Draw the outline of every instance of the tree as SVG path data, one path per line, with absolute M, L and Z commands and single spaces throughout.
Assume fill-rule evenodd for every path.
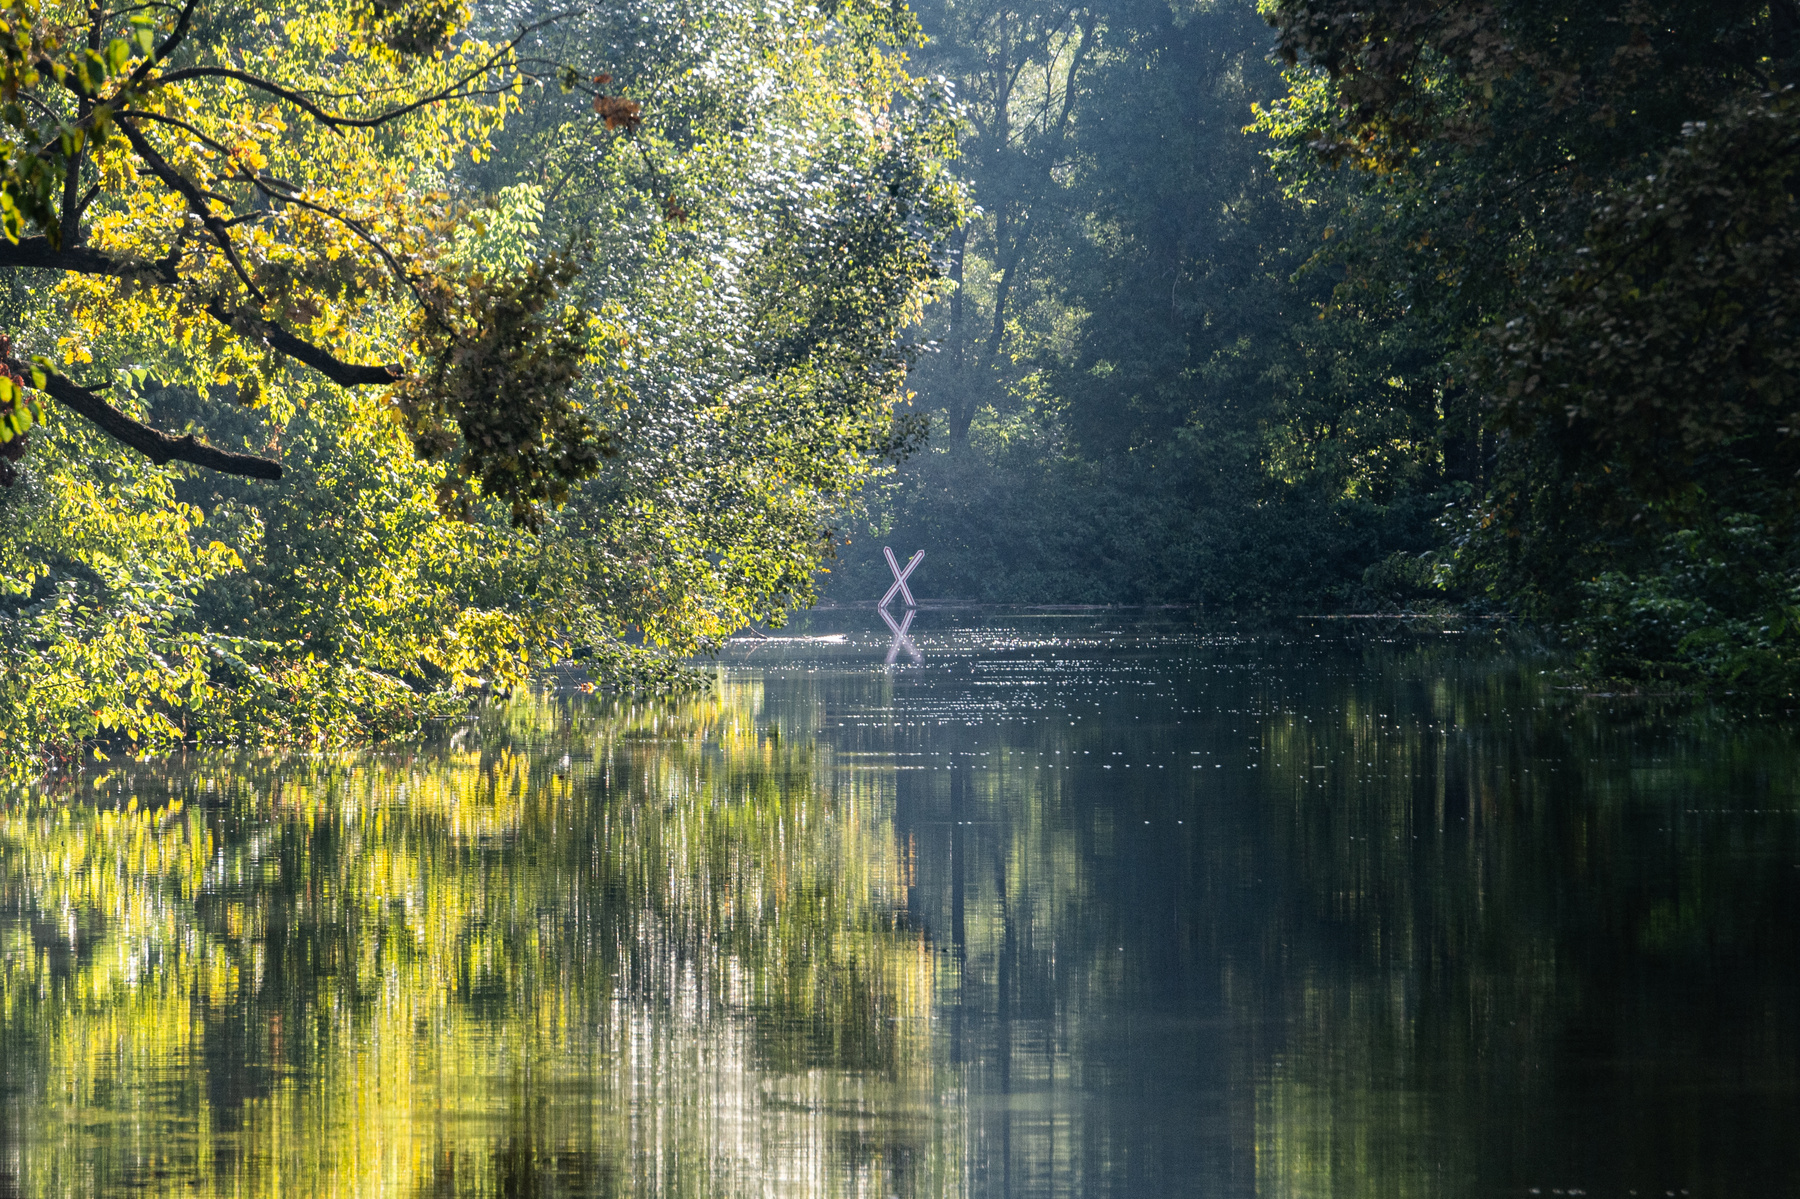
M 940 84 L 911 76 L 903 54 L 918 36 L 910 14 L 881 5 L 842 5 L 828 17 L 801 4 L 763 4 L 753 10 L 682 0 L 639 0 L 544 28 L 530 52 L 561 59 L 585 46 L 635 95 L 657 97 L 630 141 L 597 138 L 587 103 L 548 91 L 502 132 L 480 169 L 491 187 L 522 176 L 540 180 L 543 245 L 584 239 L 594 246 L 581 280 L 629 346 L 609 374 L 618 399 L 609 422 L 619 451 L 545 528 L 544 550 L 558 558 L 559 594 L 585 596 L 577 642 L 608 644 L 632 632 L 680 650 L 702 648 L 750 622 L 777 621 L 809 598 L 861 488 L 917 441 L 923 422 L 905 403 L 913 354 L 907 335 L 944 279 L 945 241 L 963 214 L 961 191 L 945 169 L 954 147 L 949 100 Z
M 370 241 L 352 233 L 304 260 L 262 226 L 345 229 L 296 204 L 252 201 L 230 236 L 257 239 L 244 261 L 289 262 L 308 338 L 346 361 L 406 366 L 386 390 L 342 385 L 186 304 L 179 290 L 72 272 L 12 271 L 0 303 L 21 339 L 20 372 L 76 373 L 129 421 L 281 465 L 279 480 L 233 478 L 177 458 L 156 466 L 83 420 L 34 428 L 17 487 L 0 491 L 0 755 L 31 764 L 106 737 L 352 738 L 403 731 L 466 704 L 469 689 L 516 687 L 544 665 L 576 656 L 614 685 L 684 685 L 679 657 L 806 601 L 844 511 L 917 431 L 901 410 L 911 351 L 900 336 L 934 294 L 962 199 L 943 167 L 952 128 L 942 93 L 903 69 L 908 17 L 883 6 L 726 5 L 703 0 L 638 0 L 556 20 L 526 5 L 473 12 L 462 39 L 510 54 L 516 93 L 446 97 L 351 137 L 370 189 L 339 171 L 353 219 L 392 252 L 396 228 L 417 236 L 398 282 Z M 465 470 L 474 440 L 496 462 L 518 412 L 502 403 L 476 424 L 465 384 L 498 377 L 558 401 L 535 415 L 540 457 L 514 453 L 543 490 L 496 492 Z M 296 121 L 312 140 L 294 150 L 272 138 L 264 172 L 292 183 L 310 166 L 273 155 L 336 154 L 341 135 Z M 85 226 L 90 248 L 161 227 L 128 205 Z M 585 428 L 596 453 L 585 479 L 563 479 L 554 456 Z M 205 250 L 216 280 L 245 294 L 222 251 Z
M 879 517 L 910 544 L 932 546 L 934 592 L 1009 601 L 1134 602 L 1172 600 L 1243 609 L 1364 603 L 1363 575 L 1396 551 L 1413 557 L 1430 546 L 1433 494 L 1451 471 L 1439 444 L 1440 356 L 1389 296 L 1362 296 L 1317 319 L 1335 281 L 1329 270 L 1300 270 L 1331 226 L 1337 201 L 1288 196 L 1244 123 L 1280 78 L 1267 62 L 1267 30 L 1251 9 L 1118 0 L 1063 8 L 963 2 L 924 7 L 928 61 L 954 78 L 970 127 L 959 164 L 984 212 L 959 235 L 952 301 L 933 310 L 927 329 L 941 351 L 924 358 L 912 384 L 934 416 L 934 451 L 909 464 Z M 850 563 L 864 589 L 886 571 L 878 552 Z
M 1346 268 L 1345 292 L 1395 293 L 1446 344 L 1450 404 L 1484 426 L 1482 483 L 1456 537 L 1463 578 L 1513 610 L 1563 623 L 1587 638 L 1606 611 L 1611 648 L 1595 660 L 1640 672 L 1713 673 L 1719 641 L 1761 641 L 1779 660 L 1797 660 L 1790 616 L 1800 569 L 1793 442 L 1795 367 L 1787 335 L 1796 317 L 1790 228 L 1800 147 L 1791 132 L 1800 14 L 1793 4 L 1626 3 L 1570 9 L 1525 2 L 1340 4 L 1282 0 L 1263 6 L 1290 64 L 1288 95 L 1261 113 L 1261 126 L 1277 138 L 1276 156 L 1301 191 L 1325 185 L 1337 166 L 1355 167 L 1361 184 L 1341 212 L 1343 238 L 1323 255 Z M 1758 579 L 1725 587 L 1699 581 L 1754 541 L 1767 547 Z
M 1066 167 L 1072 148 L 1072 122 L 1100 41 L 1101 9 L 1055 2 L 997 6 L 960 0 L 942 0 L 922 8 L 922 19 L 931 39 L 925 51 L 928 64 L 953 80 L 966 124 L 959 152 L 981 198 L 982 214 L 959 229 L 951 254 L 949 303 L 943 319 L 942 359 L 930 372 L 933 400 L 945 406 L 947 441 L 962 444 L 979 408 L 989 404 L 1008 408 L 1006 393 L 1018 383 L 1008 358 L 1017 356 L 1021 316 L 1039 299 L 1057 249 L 1058 169 Z
M 506 281 L 481 274 L 453 254 L 460 206 L 432 177 L 479 148 L 516 102 L 526 76 L 514 38 L 492 43 L 466 35 L 467 7 L 430 0 L 361 8 L 301 3 L 272 9 L 225 5 L 50 7 L 10 0 L 0 41 L 0 82 L 8 131 L 0 173 L 0 266 L 67 273 L 87 281 L 69 296 L 80 329 L 163 328 L 188 352 L 187 381 L 234 388 L 245 405 L 276 401 L 284 372 L 303 366 L 344 387 L 383 387 L 422 457 L 454 459 L 466 484 L 510 504 L 515 522 L 529 525 L 575 481 L 591 475 L 608 447 L 605 429 L 569 393 L 592 351 L 586 316 L 558 301 L 571 272 L 553 262 Z M 249 478 L 280 478 L 279 462 L 154 430 L 60 370 L 92 357 L 80 331 L 63 340 L 60 366 L 8 352 L 7 365 L 66 407 L 157 462 L 182 461 Z M 599 95 L 621 136 L 636 124 L 636 102 Z

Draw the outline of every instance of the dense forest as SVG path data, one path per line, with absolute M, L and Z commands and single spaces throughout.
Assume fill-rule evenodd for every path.
M 1587 673 L 1675 684 L 1789 689 L 1796 646 L 1793 183 L 1800 10 L 1790 3 L 1569 4 L 1302 0 L 1229 3 L 1006 4 L 941 0 L 919 8 L 930 39 L 919 58 L 953 82 L 966 119 L 958 164 L 980 209 L 955 235 L 952 296 L 926 317 L 932 345 L 911 383 L 933 426 L 929 449 L 875 489 L 827 594 L 847 600 L 881 593 L 880 543 L 930 551 L 914 588 L 932 596 L 1015 602 L 1196 604 L 1207 614 L 1472 608 L 1522 619 L 1570 644 Z
M 565 660 L 617 685 L 680 686 L 679 660 L 815 601 L 878 595 L 882 544 L 931 551 L 920 594 L 986 601 L 1187 604 L 1209 615 L 1459 606 L 1528 621 L 1571 646 L 1582 671 L 1654 684 L 1787 690 L 1800 657 L 1794 408 L 1800 11 L 1796 4 L 1427 0 L 1120 0 L 1112 5 L 925 0 L 918 6 L 630 0 L 578 12 L 526 2 L 201 0 L 114 8 L 7 0 L 0 21 L 0 311 L 0 759 L 28 773 L 110 740 L 357 738 L 403 731 Z
M 104 739 L 149 745 L 187 738 L 356 739 L 403 732 L 569 658 L 618 683 L 680 685 L 680 658 L 807 602 L 838 516 L 865 478 L 908 447 L 918 430 L 892 416 L 909 361 L 901 335 L 941 287 L 941 248 L 966 204 L 947 164 L 955 143 L 949 98 L 905 68 L 917 27 L 903 9 L 649 0 L 584 12 L 522 6 L 188 3 L 112 9 L 12 1 L 0 30 L 7 154 L 0 168 L 8 413 L 0 496 L 0 756 L 29 771 Z

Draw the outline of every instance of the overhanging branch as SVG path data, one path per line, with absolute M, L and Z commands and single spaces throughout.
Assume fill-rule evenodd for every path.
M 83 246 L 55 249 L 45 237 L 30 237 L 11 243 L 0 237 L 0 268 L 12 267 L 63 271 L 71 273 L 123 277 L 149 277 L 161 283 L 174 283 L 164 264 L 122 259 L 103 251 Z
M 210 316 L 234 330 L 261 338 L 273 349 L 317 371 L 341 386 L 385 386 L 396 382 L 401 376 L 401 367 L 386 365 L 367 365 L 345 362 L 321 347 L 308 342 L 271 321 L 241 311 L 233 312 L 216 301 L 205 308 Z
M 348 362 L 270 321 L 243 311 L 233 311 L 216 300 L 205 307 L 209 316 L 237 332 L 261 339 L 273 350 L 317 371 L 342 386 L 384 386 L 394 383 L 403 373 L 396 365 L 366 365 Z M 172 260 L 145 262 L 123 259 L 89 247 L 53 248 L 45 238 L 35 237 L 10 243 L 0 238 L 0 268 L 16 267 L 125 278 L 148 278 L 157 283 L 172 286 L 176 284 Z
M 277 460 L 224 450 L 200 441 L 191 434 L 177 437 L 160 431 L 138 421 L 106 403 L 97 393 L 55 372 L 41 367 L 36 368 L 46 377 L 43 389 L 55 400 L 97 426 L 110 437 L 144 454 L 159 466 L 171 461 L 182 461 L 227 474 L 255 479 L 280 480 L 284 469 Z M 24 377 L 31 377 L 32 364 L 8 361 L 8 365 Z
M 446 87 L 370 117 L 353 117 L 329 111 L 306 92 L 284 86 L 274 81 L 234 67 L 202 64 L 173 70 L 149 80 L 146 90 L 191 79 L 218 78 L 229 79 L 277 97 L 301 109 L 326 128 L 339 133 L 346 128 L 379 128 L 416 111 L 448 100 L 503 95 L 510 89 L 506 86 L 476 87 L 471 86 L 516 53 L 517 47 L 536 31 L 575 14 L 576 9 L 553 14 L 520 28 L 511 39 Z M 133 87 L 141 82 L 141 68 L 131 81 Z
M 126 137 L 137 156 L 157 179 L 186 200 L 192 213 L 211 234 L 233 269 L 251 295 L 260 303 L 267 301 L 249 273 L 231 240 L 229 229 L 221 218 L 213 211 L 199 185 L 182 174 L 162 157 L 130 121 L 119 119 L 115 125 Z

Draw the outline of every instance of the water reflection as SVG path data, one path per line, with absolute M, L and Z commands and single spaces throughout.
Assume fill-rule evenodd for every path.
M 922 655 L 910 638 L 908 633 L 918 610 L 909 606 L 905 611 L 902 621 L 896 623 L 888 609 L 880 606 L 876 609 L 883 621 L 891 631 L 892 637 L 885 660 L 886 665 L 893 666 L 903 652 L 915 666 L 923 663 Z M 903 586 L 898 581 L 895 586 Z
M 535 699 L 498 711 L 443 745 L 380 755 L 192 758 L 123 767 L 68 793 L 18 797 L 0 809 L 0 1193 L 852 1195 L 1228 1195 L 1771 1194 L 1800 1192 L 1800 757 L 1784 722 L 1559 691 L 1545 664 L 1479 633 L 1306 627 L 1252 637 L 1049 617 L 976 627 L 939 612 L 885 631 L 821 612 L 812 632 L 852 632 L 845 645 L 787 640 L 727 664 L 711 697 L 665 707 Z M 916 636 L 919 669 L 885 671 L 881 656 Z
M 79 799 L 18 801 L 0 819 L 0 901 L 4 906 L 0 1012 L 9 1096 L 4 1158 L 19 1190 L 29 1194 L 196 1188 L 219 1193 L 470 1194 L 732 1193 L 778 1178 L 782 1194 L 828 1193 L 855 1179 L 905 1175 L 915 1161 L 948 1160 L 928 1040 L 934 958 L 903 922 L 903 862 L 872 776 L 820 779 L 814 746 L 758 726 L 759 687 L 732 682 L 712 701 L 659 710 L 512 708 L 462 748 L 389 756 L 175 763 L 98 778 Z M 934 1179 L 954 1191 L 954 1169 Z

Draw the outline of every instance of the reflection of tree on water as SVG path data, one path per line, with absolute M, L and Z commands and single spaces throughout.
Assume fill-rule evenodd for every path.
M 0 808 L 0 1051 L 9 1067 L 0 1161 L 28 1194 L 114 1187 L 487 1193 L 1076 1194 L 1444 1195 L 1622 1179 L 1641 1191 L 1792 1192 L 1800 922 L 1800 761 L 1783 729 L 1643 706 L 1638 722 L 1553 691 L 1528 660 L 1403 643 L 1345 650 L 1303 642 L 1203 653 L 1185 679 L 1141 677 L 1121 658 L 1076 698 L 1106 697 L 1108 720 L 1075 722 L 1018 672 L 978 692 L 944 670 L 793 675 L 778 692 L 728 680 L 715 698 L 667 707 L 511 706 L 451 749 L 282 763 L 253 758 L 108 776 L 73 801 Z
M 928 751 L 954 768 L 897 775 L 896 827 L 919 861 L 908 915 L 948 953 L 938 978 L 950 1057 L 963 1065 L 970 1098 L 970 1179 L 999 1194 L 1448 1195 L 1626 1179 L 1643 1194 L 1702 1183 L 1714 1193 L 1784 1193 L 1795 1186 L 1800 967 L 1800 756 L 1783 728 L 1646 704 L 1635 723 L 1620 705 L 1555 692 L 1535 661 L 1409 640 L 1366 650 L 1263 647 L 1201 670 L 1175 711 L 1160 691 L 1092 730 L 1063 721 L 950 720 L 915 740 L 908 697 L 846 683 L 840 707 L 893 716 L 856 732 L 855 750 Z M 1166 766 L 1153 784 L 1117 769 L 1042 767 L 1100 759 Z M 1206 761 L 1185 791 L 1166 786 L 1167 766 Z
M 1791 1135 L 1800 1045 L 1791 999 L 1800 976 L 1796 920 L 1796 757 L 1791 736 L 1778 727 L 1642 702 L 1635 723 L 1620 700 L 1581 701 L 1552 690 L 1535 663 L 1443 664 L 1387 649 L 1369 655 L 1329 702 L 1293 702 L 1314 721 L 1278 714 L 1262 725 L 1270 761 L 1267 860 L 1291 865 L 1274 921 L 1299 959 L 1343 964 L 1305 979 L 1272 970 L 1246 975 L 1241 1010 L 1290 1012 L 1281 1054 L 1257 1079 L 1258 1173 L 1266 1194 L 1438 1194 L 1568 1186 L 1726 1194 L 1777 1193 L 1796 1181 Z M 1698 802 L 1738 811 L 1704 823 L 1684 812 Z
M 937 1086 L 924 1039 L 934 961 L 904 925 L 896 843 L 871 786 L 816 786 L 809 747 L 757 732 L 758 690 L 726 684 L 720 697 L 673 707 L 574 712 L 551 734 L 554 713 L 518 706 L 484 725 L 475 749 L 293 763 L 251 759 L 101 778 L 75 800 L 19 802 L 0 815 L 0 1040 L 12 1084 L 26 1089 L 17 1141 L 26 1193 L 55 1193 L 92 1168 L 102 1187 L 166 1184 L 236 1191 L 503 1193 L 535 1177 L 568 1192 L 603 1190 L 630 1178 L 645 1193 L 729 1193 L 772 1173 L 806 1180 L 791 1193 L 828 1193 L 907 1161 L 955 1162 L 935 1145 Z M 66 912 L 89 932 L 72 957 L 35 941 Z M 920 1116 L 862 1122 L 855 1138 L 823 1135 L 862 1104 Z

